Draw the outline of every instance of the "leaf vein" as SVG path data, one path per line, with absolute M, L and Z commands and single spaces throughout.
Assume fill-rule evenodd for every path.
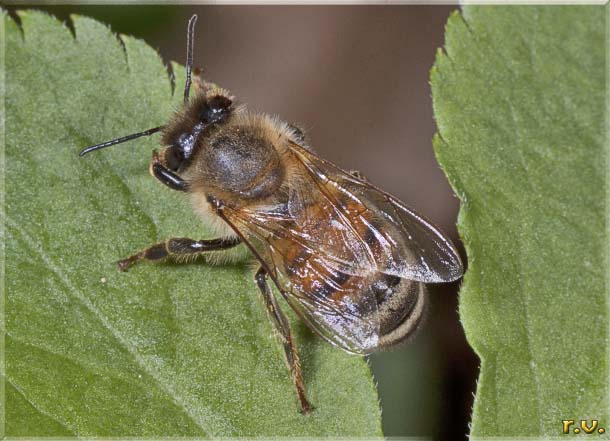
M 75 436 L 77 436 L 77 432 L 70 426 L 66 423 L 59 420 L 56 416 L 52 415 L 39 407 L 38 405 L 30 400 L 29 399 L 24 392 L 16 383 L 12 381 L 8 375 L 5 375 L 4 378 L 16 391 L 19 395 L 35 409 L 42 414 L 51 419 L 55 421 L 61 426 L 72 433 Z

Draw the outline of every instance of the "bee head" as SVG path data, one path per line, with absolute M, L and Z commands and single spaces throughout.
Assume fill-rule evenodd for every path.
M 162 144 L 166 146 L 165 155 L 166 166 L 173 171 L 180 171 L 188 165 L 199 144 L 200 139 L 226 121 L 233 111 L 233 98 L 224 91 L 220 90 L 212 93 L 198 95 L 186 103 L 184 107 L 177 112 L 173 120 L 163 131 Z

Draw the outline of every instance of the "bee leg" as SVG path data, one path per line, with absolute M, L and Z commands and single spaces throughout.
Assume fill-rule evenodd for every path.
M 162 260 L 169 257 L 178 260 L 181 258 L 195 257 L 206 252 L 224 250 L 238 245 L 242 240 L 237 237 L 229 237 L 207 240 L 201 240 L 197 241 L 189 238 L 171 238 L 165 241 L 153 245 L 129 257 L 118 262 L 117 264 L 120 271 L 124 271 L 134 264 L 142 259 L 152 261 Z
M 154 149 L 150 167 L 150 174 L 171 189 L 184 192 L 188 191 L 188 183 L 171 171 L 162 163 L 158 156 L 158 152 Z
M 291 373 L 291 377 L 301 406 L 302 413 L 309 414 L 313 409 L 305 397 L 305 391 L 299 359 L 294 342 L 292 338 L 289 323 L 286 317 L 282 312 L 271 290 L 267 281 L 267 272 L 262 266 L 257 272 L 255 276 L 256 281 L 264 299 L 267 311 L 278 333 L 284 349 L 287 363 Z

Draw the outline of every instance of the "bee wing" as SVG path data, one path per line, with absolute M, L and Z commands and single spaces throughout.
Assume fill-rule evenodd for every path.
M 241 237 L 265 268 L 289 304 L 306 324 L 328 342 L 350 353 L 364 354 L 372 351 L 377 347 L 379 339 L 379 322 L 375 297 L 367 294 L 365 278 L 341 270 L 343 260 L 337 262 L 336 256 L 327 254 L 318 248 L 314 249 L 304 244 L 303 231 L 294 229 L 294 219 L 288 214 L 286 205 L 279 205 L 271 209 L 259 209 L 255 211 L 225 207 L 221 215 Z
M 293 289 L 291 293 L 285 293 L 284 296 L 289 304 L 306 324 L 319 335 L 331 344 L 351 353 L 358 354 L 368 354 L 378 347 L 380 335 L 380 328 L 376 298 L 369 291 L 370 287 L 363 285 L 360 290 L 355 287 L 366 280 L 361 278 L 351 287 L 340 291 L 340 298 L 327 298 L 309 293 L 298 292 Z
M 352 353 L 369 353 L 378 346 L 380 331 L 377 300 L 371 284 L 381 273 L 426 283 L 452 281 L 462 276 L 462 264 L 451 242 L 432 224 L 406 207 L 392 196 L 349 174 L 294 143 L 291 147 L 300 166 L 271 205 L 236 208 L 225 206 L 221 215 L 242 238 L 263 265 L 290 305 L 311 328 L 332 344 Z
M 355 177 L 297 144 L 290 143 L 292 149 L 309 174 L 311 181 L 317 185 L 338 225 L 346 230 L 355 230 L 360 233 L 347 239 L 352 243 L 351 249 L 358 251 L 348 255 L 348 260 L 354 258 L 361 259 L 350 264 L 356 272 L 368 269 L 375 269 L 380 272 L 426 283 L 447 282 L 454 281 L 463 275 L 463 266 L 459 255 L 450 240 L 432 223 L 406 206 L 397 199 L 372 185 Z

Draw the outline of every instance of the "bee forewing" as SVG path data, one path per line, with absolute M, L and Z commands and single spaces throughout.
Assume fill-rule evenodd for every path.
M 380 337 L 376 298 L 367 290 L 366 279 L 360 275 L 342 271 L 340 267 L 345 266 L 347 262 L 337 262 L 334 256 L 329 256 L 320 248 L 315 250 L 303 244 L 313 238 L 289 225 L 290 216 L 286 217 L 279 208 L 275 210 L 268 207 L 255 214 L 251 211 L 243 209 L 237 210 L 227 207 L 223 212 L 224 219 L 243 237 L 246 244 L 266 269 L 268 273 L 290 305 L 305 323 L 313 330 L 330 343 L 350 353 L 363 354 L 373 351 L 378 345 Z
M 368 290 L 364 283 L 361 284 L 360 289 L 342 289 L 340 298 L 325 298 L 324 296 L 306 295 L 298 290 L 293 289 L 285 295 L 286 300 L 304 322 L 322 337 L 333 345 L 353 354 L 366 354 L 375 350 L 378 346 L 380 338 L 379 320 L 376 300 L 374 296 L 368 295 Z M 360 278 L 361 283 L 366 279 Z
M 371 188 L 368 192 L 370 198 L 378 197 L 377 206 L 381 209 L 380 213 L 388 222 L 394 225 L 399 236 L 403 239 L 406 246 L 402 247 L 399 252 L 388 256 L 383 272 L 405 278 L 427 283 L 449 282 L 459 279 L 463 274 L 463 266 L 459 255 L 450 240 L 436 227 L 424 218 L 406 207 L 397 200 L 387 194 L 379 193 Z M 392 236 L 391 230 L 377 232 L 380 236 L 387 235 L 386 241 L 399 240 Z
M 462 275 L 461 261 L 451 242 L 432 224 L 406 207 L 393 197 L 321 159 L 295 143 L 291 150 L 295 157 L 293 175 L 299 178 L 288 180 L 277 194 L 264 204 L 237 207 L 225 206 L 222 216 L 242 238 L 265 268 L 290 305 L 311 328 L 332 344 L 352 353 L 369 353 L 380 345 L 380 339 L 389 331 L 387 317 L 383 318 L 383 331 L 379 307 L 384 302 L 400 299 L 406 303 L 392 306 L 403 314 L 410 314 L 409 304 L 415 297 L 394 296 L 393 286 L 405 293 L 408 287 L 398 280 L 410 280 L 412 284 L 453 281 Z
M 357 232 L 346 238 L 350 249 L 359 251 L 346 258 L 352 258 L 351 267 L 357 272 L 363 269 L 375 269 L 380 272 L 426 283 L 449 282 L 460 278 L 463 273 L 463 266 L 457 251 L 449 239 L 429 221 L 406 206 L 397 199 L 368 183 L 354 177 L 338 167 L 296 144 L 290 144 L 293 150 L 319 187 L 329 211 L 333 211 L 337 227 Z M 336 256 L 338 260 L 346 260 L 343 254 Z M 349 271 L 349 264 L 342 269 Z

